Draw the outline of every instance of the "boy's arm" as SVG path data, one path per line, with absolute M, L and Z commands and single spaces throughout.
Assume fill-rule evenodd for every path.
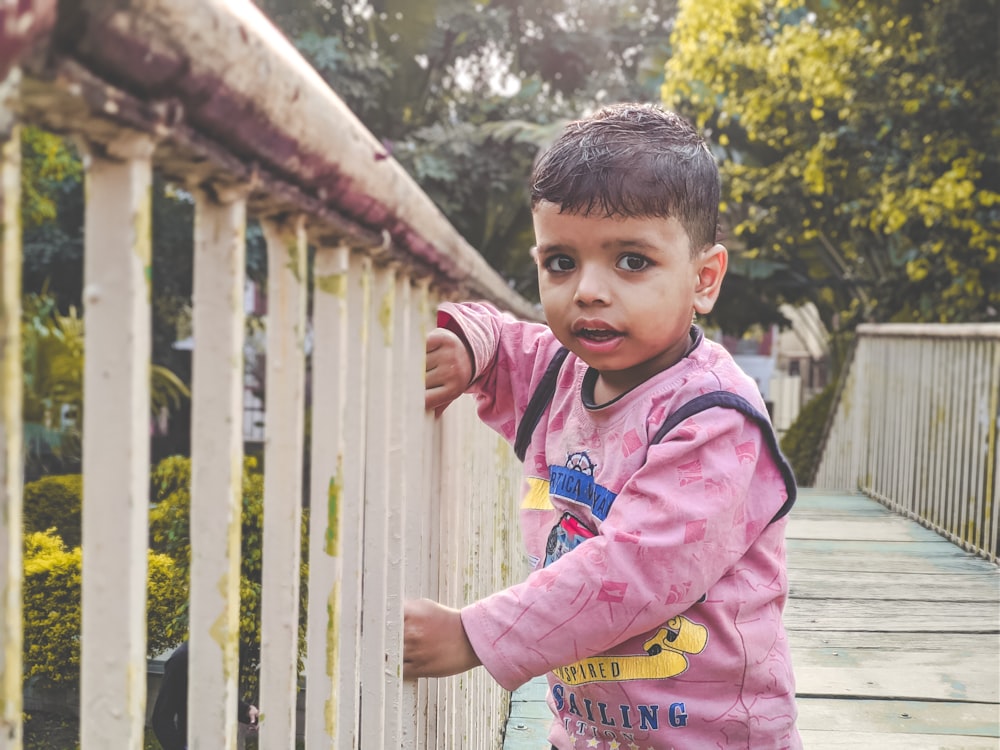
M 517 424 L 533 392 L 555 352 L 561 346 L 545 324 L 520 321 L 485 303 L 443 303 L 439 310 L 437 336 L 444 338 L 450 331 L 464 345 L 472 370 L 470 380 L 465 383 L 464 390 L 475 395 L 480 419 L 513 443 Z M 458 396 L 454 392 L 462 376 L 457 374 L 449 384 L 449 390 L 438 392 L 449 402 Z M 446 352 L 453 358 L 459 358 L 459 349 L 449 337 L 450 344 Z
M 739 561 L 784 501 L 784 483 L 769 456 L 760 430 L 733 410 L 715 409 L 710 419 L 689 419 L 674 438 L 650 447 L 645 465 L 624 484 L 598 533 L 547 567 L 535 571 L 524 581 L 461 610 L 467 637 L 486 668 L 502 687 L 512 690 L 532 677 L 598 654 L 657 627 L 690 608 Z M 767 492 L 749 492 L 753 483 L 762 481 Z

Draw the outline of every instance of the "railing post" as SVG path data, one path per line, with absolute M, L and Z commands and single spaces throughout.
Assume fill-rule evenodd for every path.
M 270 221 L 262 222 L 268 250 L 267 343 L 263 559 L 261 603 L 262 610 L 260 704 L 263 709 L 260 730 L 261 750 L 294 747 L 296 726 L 297 668 L 300 577 L 305 381 L 306 268 L 307 244 L 303 218 L 298 217 L 285 227 Z
M 315 268 L 313 389 L 312 450 L 312 513 L 310 517 L 310 566 L 306 711 L 307 717 L 306 747 L 310 750 L 354 750 L 359 747 L 359 728 L 363 547 L 368 381 L 368 347 L 371 301 L 371 259 L 344 246 L 318 249 Z
M 188 747 L 192 750 L 234 750 L 236 743 L 236 717 L 239 627 L 238 623 L 242 508 L 242 407 L 244 368 L 245 191 L 240 190 L 228 195 L 196 195 L 193 309 L 192 422 L 192 459 L 190 537 L 191 541 L 190 642 L 188 698 Z
M 395 407 L 391 386 L 393 329 L 392 322 L 395 306 L 395 271 L 384 266 L 374 270 L 369 335 L 367 343 L 370 360 L 367 399 L 366 467 L 364 491 L 364 559 L 362 609 L 361 663 L 361 747 L 399 747 L 398 731 L 389 717 L 400 701 L 391 692 L 399 683 L 395 664 L 387 663 L 386 603 L 388 596 L 388 575 L 389 513 L 391 484 L 390 475 L 398 469 L 390 458 L 390 412 Z
M 14 71 L 0 86 L 0 750 L 19 750 L 22 746 L 22 534 L 22 370 L 20 320 L 21 310 L 20 138 L 11 113 L 1 105 L 7 94 L 17 86 L 18 73 Z
M 424 410 L 425 341 L 428 322 L 428 281 L 419 279 L 415 284 L 407 279 L 408 314 L 403 341 L 406 365 L 398 373 L 400 380 L 399 392 L 406 394 L 406 445 L 403 452 L 404 461 L 399 474 L 403 488 L 401 499 L 405 504 L 402 542 L 404 561 L 403 594 L 405 598 L 416 598 L 428 594 L 424 589 L 424 577 L 427 565 L 425 558 L 430 528 L 430 515 L 434 500 L 428 486 L 430 447 L 427 443 L 428 417 Z M 403 707 L 401 745 L 405 750 L 421 750 L 427 746 L 425 738 L 427 710 L 427 680 L 411 681 L 403 683 Z
M 85 259 L 84 273 L 85 341 L 83 444 L 81 715 L 81 747 L 85 750 L 117 748 L 140 750 L 143 745 L 146 687 L 146 580 L 148 539 L 151 316 L 151 160 L 154 144 L 148 136 L 123 134 L 100 154 L 96 148 L 86 160 Z
M 338 713 L 340 684 L 338 673 L 343 661 L 341 626 L 341 587 L 342 571 L 341 548 L 345 477 L 344 456 L 347 439 L 345 435 L 349 375 L 353 368 L 348 365 L 348 272 L 351 251 L 346 245 L 335 248 L 320 246 L 317 250 L 314 265 L 311 450 L 309 574 L 310 605 L 308 609 L 306 679 L 306 748 L 335 748 L 342 720 Z

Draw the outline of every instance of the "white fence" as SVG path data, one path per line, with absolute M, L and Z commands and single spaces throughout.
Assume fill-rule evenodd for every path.
M 815 484 L 818 488 L 857 488 L 901 513 L 919 520 L 966 548 L 997 562 L 1000 542 L 1000 500 L 1000 324 L 935 324 L 919 325 L 889 324 L 859 326 L 856 352 L 825 448 Z
M 294 748 L 303 452 L 311 451 L 308 649 L 306 668 L 306 748 L 498 748 L 508 698 L 482 671 L 448 680 L 404 684 L 401 679 L 401 605 L 405 597 L 427 595 L 457 607 L 520 576 L 515 525 L 520 469 L 505 443 L 478 423 L 470 403 L 460 401 L 437 422 L 422 410 L 423 339 L 439 299 L 481 297 L 527 317 L 533 310 L 495 275 L 317 75 L 248 0 L 24 0 L 0 5 L 0 209 L 3 215 L 0 278 L 0 750 L 22 747 L 20 269 L 18 123 L 34 124 L 75 138 L 86 154 L 85 306 L 86 334 L 85 413 L 84 435 L 83 616 L 80 713 L 82 750 L 141 749 L 146 695 L 145 602 L 149 464 L 150 188 L 153 169 L 188 189 L 196 199 L 193 366 L 189 736 L 192 750 L 235 748 L 242 447 L 244 235 L 248 215 L 264 225 L 269 255 L 268 349 L 260 747 Z M 314 246 L 312 440 L 303 444 L 307 248 Z

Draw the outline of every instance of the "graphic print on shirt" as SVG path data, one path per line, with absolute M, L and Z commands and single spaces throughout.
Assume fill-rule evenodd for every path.
M 708 641 L 708 630 L 702 625 L 694 622 L 682 615 L 671 619 L 643 644 L 644 655 L 597 656 L 588 658 L 567 666 L 554 669 L 553 673 L 565 684 L 573 686 L 595 682 L 658 679 L 673 677 L 686 671 L 689 665 L 687 655 L 702 653 Z
M 573 686 L 595 682 L 658 679 L 673 677 L 686 671 L 689 665 L 688 655 L 702 653 L 708 641 L 708 629 L 681 614 L 667 622 L 644 645 L 642 654 L 591 657 L 552 671 L 566 685 Z M 617 495 L 594 481 L 595 465 L 586 452 L 569 453 L 564 467 L 550 466 L 550 494 L 589 506 L 595 517 L 605 520 Z M 565 512 L 549 533 L 546 548 L 545 567 L 550 564 L 597 534 L 571 512 Z M 606 581 L 599 599 L 612 603 L 622 601 L 626 586 Z

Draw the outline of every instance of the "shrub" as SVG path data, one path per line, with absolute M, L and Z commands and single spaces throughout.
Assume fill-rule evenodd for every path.
M 25 484 L 23 491 L 23 513 L 25 533 L 42 532 L 54 528 L 66 546 L 71 549 L 81 544 L 81 512 L 83 487 L 81 474 L 49 476 Z
M 24 541 L 23 617 L 24 621 L 24 668 L 26 677 L 39 677 L 53 684 L 75 684 L 79 677 L 81 610 L 81 550 L 79 546 L 68 550 L 62 539 L 51 530 L 26 534 Z M 147 625 L 147 655 L 153 656 L 180 642 L 181 638 L 169 627 L 176 613 L 185 604 L 186 594 L 172 560 L 167 556 L 150 552 L 148 556 Z
M 80 592 L 81 582 L 81 551 L 78 546 L 68 551 L 60 537 L 51 531 L 28 533 L 24 540 L 23 618 L 24 622 L 24 668 L 26 677 L 41 677 L 54 684 L 75 683 L 78 679 L 80 655 L 79 638 L 81 622 Z
M 244 459 L 242 479 L 242 504 L 240 602 L 239 618 L 241 691 L 248 696 L 256 692 L 260 652 L 262 554 L 263 542 L 263 474 L 259 471 L 256 459 L 249 456 Z M 151 548 L 168 555 L 174 560 L 182 585 L 188 589 L 190 572 L 190 495 L 191 461 L 184 457 L 170 457 L 160 462 L 153 471 L 152 480 L 155 506 L 150 513 Z M 303 562 L 301 566 L 299 649 L 300 661 L 304 650 L 307 564 Z M 172 634 L 186 634 L 189 614 L 185 608 L 178 611 L 169 626 Z M 302 559 L 307 560 L 307 515 L 304 510 L 302 524 Z

